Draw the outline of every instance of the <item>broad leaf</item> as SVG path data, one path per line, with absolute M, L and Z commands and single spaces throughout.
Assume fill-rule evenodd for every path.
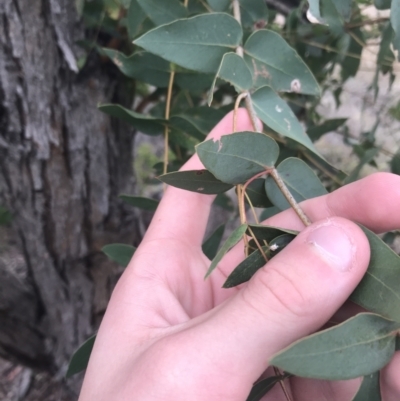
M 366 42 L 363 33 L 360 28 L 354 28 L 347 34 L 343 35 L 341 39 L 344 43 L 343 47 L 339 50 L 345 55 L 341 64 L 341 73 L 343 81 L 347 79 L 356 75 L 359 69 L 361 62 L 362 53 L 363 47 L 360 43 Z
M 283 234 L 275 238 L 269 243 L 271 252 L 271 258 L 275 256 L 282 251 L 285 247 L 291 243 L 296 236 L 295 234 L 290 234 L 286 233 L 288 234 Z
M 99 105 L 99 110 L 109 115 L 120 119 L 128 123 L 137 129 L 141 132 L 148 135 L 158 135 L 163 133 L 164 129 L 164 125 L 165 121 L 151 116 L 138 113 L 127 109 L 119 105 L 113 104 L 105 104 L 100 106 Z
M 227 211 L 232 212 L 235 210 L 235 206 L 233 203 L 231 198 L 224 193 L 221 193 L 217 195 L 213 203 L 213 205 L 215 205 Z
M 253 104 L 258 117 L 269 127 L 278 133 L 295 141 L 309 149 L 314 153 L 318 154 L 318 153 L 310 139 L 305 132 L 305 130 L 285 101 L 280 98 L 269 86 L 264 86 L 253 93 L 252 98 Z
M 132 257 L 136 250 L 136 248 L 130 245 L 125 244 L 121 244 L 115 243 L 117 244 L 110 244 L 103 247 L 102 251 L 108 258 L 124 267 L 127 267 Z
M 261 24 L 261 28 L 268 23 L 268 9 L 264 0 L 239 0 L 241 11 L 242 26 L 247 27 L 252 27 L 256 24 Z
M 227 11 L 227 10 L 231 4 L 232 3 L 231 0 L 207 0 L 207 2 L 214 11 L 220 12 Z
M 195 151 L 195 147 L 199 142 L 199 141 L 182 131 L 174 129 L 169 130 L 169 140 L 170 144 L 178 145 L 178 146 L 188 150 L 192 153 L 196 152 Z
M 278 33 L 268 30 L 257 30 L 249 37 L 244 46 L 245 60 L 253 75 L 253 85 L 257 88 L 266 85 L 272 86 L 275 90 L 279 91 L 300 93 L 320 96 L 320 90 L 319 85 L 308 67 L 303 61 L 294 49 L 290 47 L 287 43 Z
M 147 15 L 154 23 L 156 25 L 166 24 L 173 21 L 187 16 L 187 10 L 185 6 L 178 0 L 136 0 Z
M 281 178 L 285 183 L 294 198 L 298 202 L 308 199 L 324 195 L 328 193 L 324 186 L 311 168 L 306 163 L 299 159 L 295 158 L 288 158 L 279 164 L 277 170 Z M 274 205 L 283 210 L 290 208 L 289 204 L 272 177 L 268 176 L 266 182 L 266 190 L 268 197 Z
M 363 227 L 361 227 L 366 235 L 370 244 L 371 254 L 369 266 L 367 271 L 362 280 L 350 298 L 354 302 L 370 311 L 380 314 L 388 318 L 400 322 L 400 257 L 377 236 L 371 231 Z
M 142 197 L 138 196 L 124 195 L 120 195 L 119 198 L 123 200 L 126 203 L 130 205 L 144 210 L 150 211 L 154 211 L 158 208 L 159 201 L 149 198 Z
M 252 76 L 250 71 L 242 57 L 234 53 L 226 53 L 223 57 L 220 65 L 217 72 L 208 96 L 208 105 L 211 105 L 213 97 L 213 93 L 217 77 L 229 83 L 234 86 L 239 93 L 248 89 L 252 87 Z
M 210 74 L 205 74 L 187 70 L 187 72 L 180 72 L 175 75 L 175 82 L 180 88 L 189 90 L 191 92 L 201 92 L 205 90 L 211 86 L 214 78 L 214 76 Z
M 125 75 L 130 78 L 137 79 L 158 87 L 167 87 L 168 85 L 170 73 L 170 63 L 159 57 L 150 53 L 143 51 L 135 53 L 127 58 L 124 54 L 112 49 L 103 49 L 103 52 L 107 55 L 120 70 Z
M 395 174 L 400 175 L 400 152 L 398 151 L 393 157 L 390 163 L 391 172 Z
M 308 136 L 310 137 L 312 141 L 316 141 L 317 140 L 323 135 L 330 132 L 335 131 L 344 124 L 347 120 L 347 118 L 338 118 L 336 119 L 331 119 L 324 121 L 321 125 L 309 127 L 307 131 Z
M 250 280 L 255 273 L 262 267 L 267 263 L 267 262 L 262 254 L 258 248 L 257 250 L 253 252 L 240 263 L 231 273 L 223 285 L 223 288 L 231 288 L 239 285 Z M 268 260 L 269 258 L 269 246 L 262 246 L 262 248 Z
M 253 207 L 264 208 L 271 207 L 273 206 L 271 202 L 268 198 L 265 191 L 265 179 L 260 178 L 253 181 L 248 185 L 246 189 L 246 193 L 248 196 Z M 245 201 L 248 202 L 247 197 L 245 197 Z
M 213 174 L 208 171 L 203 169 L 204 170 L 194 170 L 174 172 L 163 175 L 157 178 L 167 184 L 181 189 L 204 194 L 217 194 L 225 192 L 233 187 L 232 185 L 224 183 L 213 176 Z
M 394 49 L 398 50 L 398 60 L 400 60 L 400 2 L 397 0 L 392 0 L 390 18 L 391 24 L 395 33 L 393 40 L 393 45 Z
M 174 115 L 170 117 L 169 122 L 170 125 L 185 132 L 199 140 L 203 141 L 207 135 L 212 129 L 224 116 L 224 112 L 204 106 L 199 107 L 195 107 L 183 113 Z
M 67 379 L 68 378 L 86 369 L 88 364 L 89 359 L 93 348 L 96 337 L 96 334 L 84 342 L 74 353 L 69 363 L 66 375 Z
M 393 36 L 393 29 L 390 22 L 387 22 L 384 26 L 383 30 L 377 59 L 377 64 L 381 72 L 384 74 L 393 70 L 393 63 L 395 59 L 394 53 L 391 48 L 391 44 Z
M 280 377 L 276 376 L 270 377 L 266 379 L 264 379 L 253 385 L 253 387 L 246 401 L 260 401 L 274 386 L 276 384 L 281 380 L 282 380 L 290 376 L 286 374 Z
M 203 253 L 211 260 L 216 256 L 217 252 L 223 236 L 225 229 L 225 224 L 222 224 L 213 232 L 207 240 L 203 243 L 202 248 Z
M 282 235 L 289 234 L 295 236 L 298 234 L 298 231 L 291 230 L 283 228 L 258 224 L 250 224 L 248 229 L 246 233 L 251 237 L 251 231 L 257 239 L 257 240 L 270 242 L 276 238 Z
M 215 141 L 211 139 L 196 146 L 197 153 L 205 167 L 216 177 L 222 181 L 234 185 L 243 183 L 255 175 L 265 170 L 274 166 L 279 154 L 279 148 L 275 141 L 265 134 L 253 132 L 240 132 L 229 135 L 226 135 Z
M 374 4 L 377 9 L 382 10 L 386 9 L 390 9 L 392 0 L 374 0 Z
M 143 27 L 143 23 L 146 18 L 146 15 L 136 0 L 131 0 L 127 15 L 127 25 L 129 36 L 131 40 L 139 34 Z
M 361 385 L 356 395 L 352 401 L 381 401 L 380 380 L 380 373 L 379 371 L 364 377 Z
M 206 279 L 217 266 L 222 259 L 225 254 L 235 245 L 241 240 L 247 228 L 247 224 L 243 224 L 234 230 L 225 242 L 215 257 L 212 261 L 210 266 L 205 276 Z
M 347 22 L 349 21 L 351 16 L 352 10 L 352 4 L 353 0 L 334 0 L 333 3 L 341 17 Z
M 204 14 L 187 19 L 179 20 L 153 29 L 134 41 L 135 44 L 174 63 L 193 70 L 204 72 L 216 72 L 223 55 L 227 52 L 234 50 L 240 43 L 242 36 L 242 30 L 239 23 L 232 17 L 227 14 L 221 13 L 213 13 L 211 14 Z
M 273 357 L 270 364 L 298 376 L 320 379 L 333 380 L 344 380 L 372 374 L 386 365 L 392 357 L 395 351 L 396 331 L 400 329 L 400 324 L 386 319 L 378 315 L 367 313 L 362 313 L 335 327 L 316 333 L 296 342 Z
M 267 219 L 281 212 L 282 211 L 278 208 L 274 206 L 272 207 L 271 207 L 264 209 L 260 215 L 260 216 L 259 220 L 262 221 Z

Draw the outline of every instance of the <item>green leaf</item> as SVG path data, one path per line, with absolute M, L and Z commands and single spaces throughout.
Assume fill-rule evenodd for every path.
M 291 243 L 296 236 L 295 234 L 283 234 L 273 239 L 270 243 L 271 254 L 271 258 L 275 256 L 282 251 L 285 247 Z
M 309 6 L 309 11 L 313 17 L 320 21 L 322 20 L 321 12 L 320 7 L 320 0 L 308 0 Z
M 182 89 L 186 89 L 192 92 L 201 92 L 210 87 L 212 84 L 214 76 L 210 74 L 204 74 L 195 72 L 191 72 L 182 72 L 176 73 L 175 77 L 175 81 L 178 86 Z
M 384 74 L 393 70 L 393 66 L 392 65 L 395 59 L 394 53 L 391 48 L 391 44 L 394 32 L 390 22 L 387 22 L 384 26 L 382 33 L 380 45 L 377 60 L 377 64 L 380 71 Z
M 310 70 L 294 49 L 290 47 L 286 41 L 278 33 L 268 30 L 257 30 L 249 37 L 244 46 L 245 60 L 253 75 L 253 85 L 258 88 L 264 85 L 269 85 L 277 91 L 292 92 L 320 96 L 320 88 L 315 78 Z
M 346 55 L 341 63 L 341 73 L 343 81 L 347 79 L 356 75 L 360 66 L 363 47 L 359 42 L 365 42 L 365 39 L 363 33 L 360 28 L 356 28 L 349 31 L 350 33 L 343 36 L 343 39 L 346 44 L 341 51 Z
M 218 12 L 222 12 L 227 10 L 231 4 L 231 0 L 207 0 L 207 2 L 213 10 Z
M 188 150 L 192 153 L 196 152 L 195 151 L 195 147 L 199 142 L 199 141 L 185 133 L 185 132 L 178 130 L 172 129 L 169 133 L 169 137 L 170 145 L 172 144 L 177 145 L 183 148 Z
M 143 27 L 143 23 L 146 18 L 146 15 L 136 0 L 131 0 L 127 15 L 127 26 L 129 37 L 131 40 L 139 34 Z
M 217 195 L 213 203 L 213 205 L 215 205 L 221 208 L 230 212 L 232 212 L 235 210 L 235 206 L 233 203 L 231 198 L 224 193 L 221 193 Z
M 123 200 L 126 203 L 130 205 L 144 210 L 150 211 L 154 211 L 158 208 L 159 201 L 152 199 L 143 197 L 127 195 L 120 195 L 119 198 Z
M 225 192 L 233 187 L 232 185 L 224 183 L 216 178 L 215 178 L 213 174 L 204 169 L 202 170 L 194 170 L 174 172 L 162 175 L 157 179 L 169 185 L 182 189 L 203 194 L 217 194 Z
M 203 253 L 211 260 L 216 256 L 217 252 L 223 236 L 225 229 L 225 224 L 222 224 L 213 232 L 207 240 L 203 243 L 202 248 Z
M 191 108 L 183 113 L 174 115 L 170 117 L 169 122 L 171 126 L 181 130 L 197 139 L 203 141 L 206 136 L 219 121 L 223 118 L 225 113 L 215 109 L 204 106 Z
M 280 176 L 297 202 L 324 195 L 328 193 L 324 186 L 311 168 L 306 163 L 299 159 L 295 158 L 288 158 L 279 164 L 277 170 Z M 266 181 L 266 189 L 267 195 L 273 204 L 283 211 L 291 207 L 272 177 L 268 177 Z
M 118 118 L 128 123 L 137 129 L 141 132 L 148 135 L 158 135 L 163 133 L 164 129 L 164 125 L 165 121 L 151 116 L 138 113 L 127 109 L 119 105 L 111 104 L 105 104 L 98 107 L 100 111 L 113 117 Z
M 333 3 L 335 6 L 338 12 L 345 21 L 347 22 L 350 20 L 352 11 L 352 1 L 354 0 L 334 0 Z
M 281 212 L 281 210 L 275 206 L 264 209 L 263 211 L 260 215 L 259 220 L 262 221 L 267 219 Z
M 251 236 L 250 229 L 258 241 L 263 241 L 272 242 L 276 238 L 282 235 L 288 234 L 295 236 L 298 234 L 298 231 L 291 230 L 278 227 L 270 226 L 259 224 L 252 224 L 248 226 L 247 235 Z
M 268 9 L 264 0 L 239 0 L 241 10 L 242 24 L 245 27 L 252 27 L 256 24 L 262 22 L 265 26 L 268 22 L 268 15 L 269 17 Z
M 361 385 L 356 395 L 352 401 L 382 401 L 380 387 L 380 372 L 378 371 L 369 375 L 364 377 Z
M 144 51 L 138 52 L 128 57 L 116 50 L 103 48 L 103 51 L 121 71 L 125 75 L 130 78 L 136 79 L 161 88 L 169 86 L 168 85 L 170 74 L 170 63 L 159 57 Z
M 335 119 L 331 119 L 324 121 L 321 125 L 309 127 L 307 131 L 307 133 L 310 138 L 313 142 L 317 140 L 323 135 L 330 132 L 335 131 L 344 124 L 347 120 L 347 118 L 339 118 Z
M 255 273 L 268 262 L 264 258 L 259 249 L 257 250 L 253 252 L 247 257 L 232 271 L 223 285 L 223 288 L 231 288 L 239 285 L 250 280 Z M 268 259 L 269 257 L 269 246 L 262 246 L 262 248 Z
M 204 166 L 217 178 L 226 183 L 234 185 L 243 183 L 255 175 L 269 168 L 274 166 L 279 154 L 279 148 L 275 141 L 265 134 L 253 132 L 240 132 L 229 135 L 222 136 L 219 140 L 214 141 L 213 139 L 206 141 L 196 146 L 197 153 Z
M 254 207 L 263 208 L 271 207 L 273 206 L 271 202 L 268 198 L 265 191 L 265 179 L 260 178 L 253 181 L 247 186 L 246 191 L 247 194 L 250 199 L 251 203 Z M 245 201 L 248 202 L 247 197 L 245 197 Z
M 370 163 L 375 157 L 379 152 L 379 148 L 373 148 L 366 150 L 364 154 L 357 165 L 349 175 L 344 181 L 344 184 L 348 184 L 357 180 L 361 171 L 362 167 L 366 164 Z
M 227 14 L 221 13 L 212 13 L 199 15 L 188 19 L 180 20 L 156 28 L 146 33 L 133 42 L 137 45 L 172 62 L 189 69 L 204 72 L 216 72 L 223 55 L 227 52 L 234 50 L 240 43 L 242 36 L 242 30 L 240 24 L 232 17 Z
M 253 385 L 252 389 L 246 401 L 260 401 L 274 386 L 277 383 L 281 380 L 289 376 L 289 375 L 284 374 L 286 375 L 280 376 L 282 377 L 275 376 L 264 379 Z
M 374 0 L 374 4 L 377 9 L 382 10 L 386 9 L 390 9 L 391 5 L 391 0 Z
M 89 359 L 93 348 L 96 337 L 96 334 L 84 342 L 74 353 L 69 363 L 66 375 L 67 379 L 68 378 L 86 369 L 88 364 Z
M 392 0 L 390 18 L 391 24 L 395 34 L 393 38 L 393 45 L 394 49 L 398 50 L 398 60 L 400 60 L 400 2 L 397 0 Z
M 378 315 L 367 313 L 362 313 L 332 328 L 316 333 L 296 342 L 273 357 L 270 364 L 298 376 L 311 378 L 331 380 L 344 380 L 372 374 L 386 365 L 392 357 L 395 351 L 395 331 L 400 329 L 400 324 L 386 319 Z
M 208 105 L 210 106 L 212 102 L 214 89 L 217 78 L 219 78 L 229 83 L 234 86 L 237 92 L 239 93 L 248 89 L 252 87 L 252 76 L 250 71 L 242 57 L 234 53 L 226 53 L 223 57 L 220 65 L 215 77 L 209 93 L 208 100 Z
M 370 262 L 367 271 L 362 280 L 349 299 L 368 310 L 382 315 L 386 317 L 400 322 L 400 257 L 377 236 L 371 231 L 366 228 L 361 226 L 369 241 L 371 251 Z
M 252 98 L 253 104 L 258 117 L 268 126 L 276 132 L 297 142 L 309 149 L 314 153 L 318 154 L 318 153 L 310 139 L 305 132 L 305 130 L 285 101 L 280 98 L 270 87 L 264 86 L 253 93 Z
M 124 267 L 127 267 L 133 255 L 136 250 L 136 248 L 130 245 L 115 243 L 117 244 L 110 244 L 103 247 L 102 251 L 108 258 Z
M 178 19 L 185 18 L 187 15 L 187 10 L 185 6 L 178 0 L 137 0 L 139 4 L 144 11 L 147 15 L 154 23 L 156 25 L 166 24 Z
M 395 174 L 400 175 L 400 152 L 398 151 L 393 157 L 390 163 L 391 172 Z
M 210 266 L 205 276 L 206 279 L 217 266 L 222 259 L 225 254 L 235 245 L 241 240 L 247 228 L 247 224 L 243 224 L 234 230 L 225 242 L 215 257 L 212 261 Z

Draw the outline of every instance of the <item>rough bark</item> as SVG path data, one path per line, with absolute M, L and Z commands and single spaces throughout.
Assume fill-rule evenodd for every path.
M 77 66 L 79 51 L 75 44 L 85 33 L 75 9 L 75 0 L 0 0 L 0 203 L 13 213 L 12 228 L 0 229 L 0 355 L 34 367 L 63 372 L 74 349 L 92 333 L 105 307 L 117 273 L 115 267 L 101 255 L 100 248 L 110 242 L 134 242 L 136 230 L 134 217 L 117 198 L 118 193 L 132 193 L 134 184 L 132 174 L 132 133 L 127 127 L 115 123 L 111 126 L 109 119 L 97 111 L 96 104 L 118 100 L 119 87 L 94 55 L 88 67 L 79 73 Z

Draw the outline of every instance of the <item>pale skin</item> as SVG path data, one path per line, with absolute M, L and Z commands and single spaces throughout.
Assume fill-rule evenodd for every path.
M 341 307 L 362 278 L 368 266 L 370 252 L 367 239 L 355 222 L 360 223 L 378 233 L 400 228 L 400 177 L 385 173 L 378 173 L 344 187 L 328 195 L 304 202 L 300 205 L 314 224 L 306 228 L 292 210 L 276 215 L 265 223 L 301 231 L 297 238 L 244 285 L 229 290 L 220 288 L 227 276 L 244 257 L 242 243 L 232 249 L 205 282 L 204 275 L 210 263 L 201 249 L 213 196 L 203 195 L 168 187 L 145 237 L 115 289 L 97 336 L 79 400 L 84 401 L 120 401 L 129 400 L 152 401 L 245 401 L 254 381 L 274 373 L 268 362 L 274 354 L 298 339 L 318 330 L 330 320 L 339 320 L 361 310 L 349 302 Z M 360 379 L 337 382 L 292 378 L 284 383 L 293 401 L 325 400 L 330 401 L 350 401 L 360 385 Z M 400 400 L 400 358 L 397 354 L 383 372 L 381 382 L 385 401 Z M 209 134 L 214 139 L 232 132 L 232 114 L 228 114 Z M 238 111 L 237 131 L 252 130 L 252 125 L 245 110 Z M 281 401 L 287 399 L 277 384 L 262 400 Z M 188 170 L 203 168 L 201 163 L 195 155 L 183 168 Z

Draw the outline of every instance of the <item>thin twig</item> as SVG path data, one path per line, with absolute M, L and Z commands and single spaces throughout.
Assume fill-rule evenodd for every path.
M 250 227 L 248 225 L 248 229 L 252 237 L 256 244 L 258 249 L 262 255 L 266 262 L 266 263 L 268 262 L 268 258 L 260 244 L 257 239 Z
M 166 120 L 169 120 L 172 91 L 175 73 L 174 71 L 171 71 L 170 76 L 169 82 L 166 102 L 165 117 Z M 169 140 L 169 129 L 168 125 L 166 125 L 164 131 L 164 160 L 163 173 L 166 174 L 167 172 L 168 162 Z
M 246 92 L 242 93 L 237 97 L 234 107 L 233 120 L 233 132 L 236 132 L 237 130 L 237 113 L 241 100 L 247 96 L 249 94 Z
M 292 401 L 292 400 L 286 388 L 284 383 L 284 379 L 280 379 L 279 382 L 280 385 L 282 390 L 283 391 L 285 396 L 288 401 Z M 282 377 L 282 375 L 279 370 L 279 369 L 275 367 L 273 368 L 276 376 L 281 377 Z
M 256 213 L 254 209 L 254 207 L 249 196 L 245 190 L 244 193 L 244 194 L 248 202 L 254 218 L 257 225 L 258 223 L 259 225 L 259 221 Z
M 311 222 L 294 198 L 287 187 L 283 180 L 281 178 L 278 172 L 274 167 L 270 171 L 271 176 L 272 176 L 280 190 L 290 205 L 294 210 L 305 226 L 307 226 L 311 225 Z
M 247 96 L 245 100 L 246 107 L 250 117 L 254 131 L 258 132 L 262 132 L 262 125 L 257 117 L 252 101 L 251 96 L 249 92 L 247 92 Z
M 382 17 L 371 20 L 367 20 L 356 23 L 348 24 L 345 25 L 345 27 L 350 29 L 367 25 L 371 25 L 389 21 L 389 18 L 387 17 Z

